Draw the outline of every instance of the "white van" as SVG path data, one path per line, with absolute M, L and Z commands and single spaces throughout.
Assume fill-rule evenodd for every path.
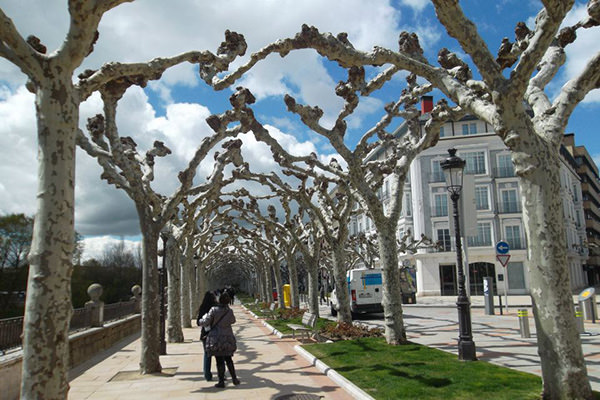
M 352 269 L 347 272 L 347 278 L 350 301 L 350 307 L 352 314 L 363 313 L 378 313 L 383 312 L 382 300 L 383 296 L 382 277 L 382 269 Z M 336 316 L 339 309 L 337 302 L 337 297 L 334 289 L 331 295 L 331 315 Z

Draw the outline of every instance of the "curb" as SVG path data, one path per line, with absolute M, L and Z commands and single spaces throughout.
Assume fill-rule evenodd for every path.
M 242 308 L 247 312 L 254 318 L 260 321 L 261 321 L 262 325 L 264 326 L 271 331 L 271 333 L 283 339 L 286 338 L 290 338 L 293 336 L 290 334 L 284 334 L 279 331 L 275 328 L 269 324 L 264 319 L 259 317 L 254 313 L 248 309 L 242 304 Z
M 328 377 L 356 399 L 363 400 L 374 400 L 374 398 L 369 395 L 337 372 L 321 361 L 319 360 L 313 355 L 299 345 L 293 347 L 296 351 L 296 352 L 307 360 L 321 372 Z

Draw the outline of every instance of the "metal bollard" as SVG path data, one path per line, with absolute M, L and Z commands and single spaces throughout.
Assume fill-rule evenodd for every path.
M 580 334 L 585 332 L 583 316 L 580 306 L 575 305 L 575 313 L 577 330 Z
M 528 314 L 528 310 L 526 309 L 518 309 L 518 314 L 519 324 L 521 336 L 523 338 L 529 338 L 531 337 L 530 332 Z

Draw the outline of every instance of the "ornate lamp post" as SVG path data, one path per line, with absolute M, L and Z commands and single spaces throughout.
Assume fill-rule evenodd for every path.
M 472 336 L 472 332 L 470 308 L 470 302 L 465 290 L 465 278 L 463 266 L 462 249 L 459 218 L 458 203 L 462 189 L 463 177 L 463 170 L 466 162 L 462 159 L 456 156 L 456 149 L 453 148 L 448 150 L 450 156 L 440 164 L 445 174 L 447 189 L 453 204 L 453 212 L 455 232 L 458 278 L 458 295 L 457 302 L 459 325 L 458 355 L 460 360 L 472 361 L 476 361 L 476 347 Z
M 160 308 L 160 355 L 166 355 L 166 344 L 165 333 L 166 329 L 165 294 L 165 287 L 166 263 L 165 265 L 167 252 L 166 249 L 168 239 L 166 235 L 161 235 L 163 242 L 162 266 L 159 270 L 159 286 Z

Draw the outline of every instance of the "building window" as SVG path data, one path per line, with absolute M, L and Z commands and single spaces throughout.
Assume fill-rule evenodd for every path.
M 436 217 L 447 216 L 448 214 L 448 206 L 447 195 L 448 194 L 445 193 L 441 194 L 434 194 L 434 216 Z
M 505 237 L 506 241 L 511 249 L 523 249 L 522 241 L 521 236 L 520 230 L 520 226 L 517 225 L 505 226 Z
M 432 177 L 431 182 L 445 182 L 445 176 L 440 164 L 442 160 L 432 160 Z
M 469 128 L 468 124 L 464 123 L 466 124 L 462 124 L 462 135 L 468 135 L 469 133 Z
M 514 168 L 512 163 L 511 154 L 500 154 L 497 159 L 498 163 L 498 177 L 514 177 Z
M 472 135 L 477 133 L 477 124 L 475 123 L 470 123 L 469 126 L 469 133 L 472 134 Z
M 450 232 L 448 228 L 444 228 L 446 229 L 437 229 L 437 240 L 440 244 L 442 252 L 443 251 L 451 251 L 451 241 Z
M 516 213 L 520 212 L 520 203 L 517 196 L 517 189 L 506 189 L 501 191 L 501 197 L 500 212 L 505 213 Z
M 491 222 L 482 222 L 477 224 L 477 228 L 478 232 L 477 236 L 472 237 L 468 237 L 468 245 L 472 247 L 491 246 L 492 242 L 491 233 Z
M 475 189 L 476 210 L 490 210 L 489 203 L 488 186 L 478 186 Z
M 461 155 L 466 162 L 465 173 L 470 174 L 486 174 L 485 152 L 482 151 L 478 152 L 467 152 Z
M 411 198 L 410 194 L 406 194 L 404 200 L 402 209 L 404 210 L 402 212 L 404 216 L 411 216 Z
M 445 131 L 444 126 L 441 126 L 440 129 L 440 137 L 445 137 Z

